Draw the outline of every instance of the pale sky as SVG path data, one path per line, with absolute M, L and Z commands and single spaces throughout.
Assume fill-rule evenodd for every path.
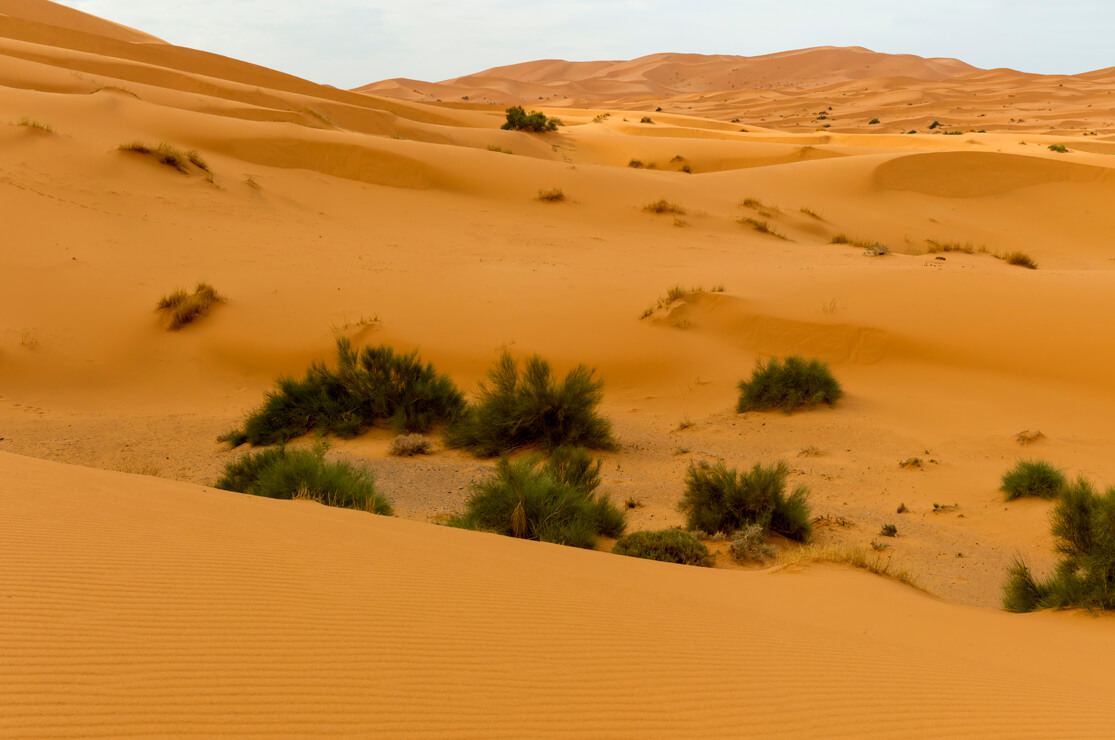
M 1030 0 L 935 0 L 931 2 L 903 2 L 899 0 L 797 0 L 792 3 L 746 0 L 594 0 L 534 2 L 529 0 L 316 0 L 63 0 L 62 4 L 145 31 L 177 45 L 207 50 L 345 89 L 394 76 L 437 81 L 507 64 L 551 58 L 581 61 L 628 59 L 659 52 L 756 55 L 815 46 L 862 46 L 880 52 L 957 58 L 982 68 L 1007 67 L 1035 73 L 1078 73 L 1115 65 L 1115 3 L 1110 0 L 1070 0 L 1058 3 Z

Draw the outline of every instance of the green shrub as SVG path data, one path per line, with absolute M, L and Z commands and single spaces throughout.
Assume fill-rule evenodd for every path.
M 1052 576 L 1046 581 L 1037 581 L 1023 561 L 1016 561 L 1009 571 L 1003 592 L 1003 607 L 1011 611 L 1026 612 L 1046 608 L 1086 608 L 1096 610 L 1115 610 L 1115 488 L 1109 488 L 1104 495 L 1097 494 L 1089 482 L 1082 477 L 1064 489 L 1052 514 L 1051 530 L 1057 551 L 1061 556 Z
M 765 531 L 773 531 L 798 541 L 808 541 L 812 532 L 807 488 L 800 486 L 788 498 L 785 493 L 789 468 L 783 461 L 767 468 L 757 463 L 749 473 L 742 474 L 719 461 L 715 466 L 703 461 L 699 463 L 691 463 L 686 476 L 686 490 L 678 508 L 687 518 L 687 529 L 731 533 L 752 524 L 758 524 Z
M 320 445 L 312 451 L 294 450 L 278 447 L 247 455 L 226 465 L 223 475 L 216 485 L 220 489 L 279 499 L 308 498 L 330 506 L 363 510 L 378 514 L 389 515 L 393 513 L 392 508 L 385 498 L 377 492 L 369 472 L 344 461 L 332 463 L 324 460 L 325 447 Z
M 314 363 L 302 379 L 280 377 L 274 390 L 268 393 L 262 406 L 248 417 L 243 428 L 220 438 L 233 444 L 269 445 L 284 442 L 315 430 L 348 438 L 355 436 L 378 420 L 386 420 L 396 432 L 425 432 L 437 422 L 452 419 L 464 409 L 464 397 L 449 378 L 436 372 L 432 365 L 420 363 L 417 353 L 397 354 L 389 346 L 367 347 L 357 352 L 346 337 L 337 340 L 337 369 L 333 370 L 320 363 Z
M 674 529 L 658 531 L 640 531 L 625 536 L 618 541 L 611 551 L 615 554 L 678 564 L 711 567 L 714 559 L 706 546 L 690 533 Z
M 873 118 L 869 121 L 869 125 L 874 125 L 879 124 L 881 123 L 880 119 L 876 117 L 877 118 Z
M 1048 146 L 1048 150 L 1060 153 L 1067 153 L 1069 150 L 1065 145 L 1061 144 L 1053 144 Z
M 541 112 L 535 111 L 527 114 L 521 106 L 514 106 L 506 109 L 506 121 L 501 128 L 505 130 L 516 130 L 541 133 L 555 131 L 562 122 L 556 118 L 549 118 Z
M 616 449 L 609 421 L 598 415 L 596 409 L 603 397 L 603 382 L 594 377 L 594 369 L 580 365 L 570 371 L 561 383 L 554 379 L 549 363 L 537 356 L 529 357 L 523 370 L 506 351 L 489 372 L 489 384 L 481 384 L 478 400 L 452 422 L 445 433 L 448 446 L 462 448 L 481 456 L 492 456 L 528 445 L 537 445 L 548 451 L 566 445 L 602 449 Z
M 825 403 L 831 406 L 842 397 L 842 389 L 831 373 L 826 363 L 816 359 L 808 360 L 792 355 L 781 362 L 776 357 L 764 365 L 761 360 L 757 365 L 750 380 L 739 382 L 740 395 L 737 406 L 737 412 L 781 408 L 788 414 L 799 408 L 805 408 Z
M 465 513 L 450 520 L 449 525 L 527 539 L 593 549 L 598 536 L 620 537 L 626 528 L 625 514 L 613 505 L 606 495 L 596 493 L 599 483 L 600 460 L 594 462 L 583 448 L 556 448 L 550 460 L 540 466 L 540 456 L 530 455 L 516 461 L 501 457 L 492 478 L 475 485 Z
M 169 317 L 169 329 L 175 331 L 207 315 L 211 310 L 213 306 L 224 302 L 224 298 L 218 294 L 212 286 L 206 283 L 198 283 L 193 293 L 189 294 L 182 290 L 178 290 L 164 297 L 158 302 L 156 309 Z
M 1002 476 L 1000 489 L 1009 501 L 1028 496 L 1050 499 L 1055 498 L 1065 486 L 1067 482 L 1063 473 L 1045 461 L 1035 460 L 1018 461 L 1017 465 Z

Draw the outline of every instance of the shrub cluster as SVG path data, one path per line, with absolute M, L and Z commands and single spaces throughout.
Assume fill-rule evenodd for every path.
M 337 369 L 331 369 L 320 363 L 313 364 L 302 379 L 283 377 L 278 380 L 276 389 L 268 393 L 262 406 L 248 417 L 242 429 L 234 431 L 221 438 L 235 446 L 246 442 L 256 446 L 281 443 L 315 430 L 352 438 L 378 420 L 387 420 L 396 432 L 426 431 L 435 423 L 457 417 L 465 407 L 463 395 L 448 377 L 437 373 L 431 364 L 421 364 L 416 353 L 398 354 L 386 346 L 364 348 L 357 352 L 346 337 L 337 341 Z
M 707 547 L 693 535 L 687 532 L 675 529 L 658 531 L 640 531 L 625 536 L 619 539 L 611 551 L 615 554 L 678 564 L 711 567 L 714 559 Z
M 686 489 L 678 508 L 687 518 L 687 529 L 733 533 L 750 525 L 759 525 L 764 532 L 773 531 L 792 539 L 804 542 L 809 540 L 812 533 L 811 510 L 808 500 L 809 492 L 805 486 L 799 486 L 787 497 L 786 485 L 789 468 L 783 461 L 767 468 L 757 463 L 749 473 L 741 473 L 719 461 L 715 466 L 703 461 L 690 464 L 686 477 Z
M 823 403 L 833 405 L 843 394 L 841 387 L 832 375 L 826 363 L 816 359 L 807 361 L 801 357 L 791 356 L 782 361 L 774 358 L 764 365 L 760 360 L 749 381 L 741 381 L 739 385 L 740 395 L 737 407 L 738 412 L 781 408 L 788 414 L 799 408 L 811 407 Z
M 560 119 L 548 117 L 541 112 L 533 111 L 527 114 L 521 106 L 517 105 L 506 109 L 506 121 L 501 128 L 505 130 L 518 130 L 532 132 L 551 132 L 556 130 L 561 123 Z
M 320 445 L 312 451 L 296 450 L 278 447 L 247 455 L 226 465 L 223 475 L 216 485 L 220 489 L 277 499 L 310 498 L 326 505 L 363 510 L 378 514 L 389 515 L 394 512 L 385 498 L 375 490 L 374 483 L 368 471 L 345 462 L 328 462 L 324 460 L 325 447 Z
M 224 300 L 209 283 L 198 283 L 193 293 L 189 294 L 182 290 L 177 290 L 161 299 L 156 306 L 157 310 L 165 313 L 169 318 L 169 329 L 176 331 L 208 314 L 214 305 L 224 302 Z
M 766 532 L 760 524 L 750 524 L 736 532 L 730 541 L 729 552 L 732 560 L 743 563 L 749 561 L 764 561 L 774 556 L 775 548 L 766 543 Z
M 1009 611 L 1028 612 L 1045 608 L 1069 608 L 1078 607 L 1107 610 L 1115 609 L 1115 488 L 1110 488 L 1100 496 L 1087 480 L 1082 477 L 1063 489 L 1052 513 L 1051 530 L 1060 559 L 1051 577 L 1044 581 L 1037 580 L 1023 561 L 1017 560 L 1009 571 L 1003 594 L 1003 606 Z
M 506 457 L 500 458 L 492 478 L 475 485 L 465 513 L 450 520 L 449 525 L 527 539 L 593 549 L 598 536 L 620 537 L 626 528 L 625 514 L 612 504 L 606 495 L 596 493 L 600 480 L 600 460 L 594 461 L 583 448 L 562 447 L 554 450 L 550 459 L 540 466 L 540 456 L 530 455 L 516 461 Z
M 1050 499 L 1057 497 L 1064 488 L 1067 482 L 1063 473 L 1045 461 L 1035 460 L 1024 460 L 1018 462 L 1015 467 L 1003 475 L 1000 488 L 1008 501 L 1024 497 L 1035 497 Z
M 579 446 L 594 449 L 614 449 L 616 445 L 609 421 L 598 415 L 596 408 L 603 397 L 603 382 L 594 377 L 594 370 L 584 365 L 577 366 L 567 374 L 563 382 L 554 380 L 550 364 L 537 356 L 529 357 L 523 370 L 506 351 L 489 372 L 489 384 L 481 384 L 478 400 L 452 422 L 445 433 L 448 446 L 462 448 L 481 456 L 492 456 L 528 445 L 537 445 L 548 451 L 563 446 Z

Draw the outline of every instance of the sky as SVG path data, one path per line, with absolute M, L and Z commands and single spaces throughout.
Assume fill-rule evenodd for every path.
M 436 82 L 506 64 L 557 58 L 573 61 L 629 59 L 660 52 L 756 55 L 816 46 L 861 46 L 880 52 L 956 58 L 982 68 L 1008 67 L 1034 73 L 1069 74 L 1115 66 L 1111 32 L 1115 27 L 1115 3 L 1110 0 L 1067 0 L 1058 4 L 1031 0 L 935 0 L 931 3 L 869 0 L 796 0 L 793 4 L 748 0 L 551 0 L 545 3 L 524 0 L 199 0 L 62 0 L 62 4 L 147 32 L 174 44 L 210 51 L 345 89 L 396 76 Z

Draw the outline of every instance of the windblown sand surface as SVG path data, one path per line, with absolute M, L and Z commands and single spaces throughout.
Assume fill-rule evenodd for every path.
M 1069 614 L 1012 615 L 996 612 L 1004 571 L 1017 554 L 1044 572 L 1053 562 L 1045 501 L 1002 502 L 998 479 L 1018 458 L 1039 457 L 1105 486 L 1113 481 L 1115 251 L 1115 142 L 1032 117 L 961 135 L 809 132 L 652 110 L 547 108 L 567 125 L 547 136 L 501 131 L 502 107 L 431 104 L 346 92 L 172 44 L 45 2 L 0 0 L 0 112 L 0 136 L 0 199 L 6 232 L 0 255 L 1 644 L 0 735 L 326 734 L 479 736 L 704 734 L 1065 737 L 1109 735 L 1115 632 L 1111 619 Z M 334 444 L 333 453 L 371 466 L 402 520 L 203 489 L 238 454 L 216 440 L 258 404 L 275 377 L 331 357 L 336 335 L 420 353 L 471 391 L 502 348 L 547 356 L 561 371 L 583 361 L 599 369 L 622 451 L 605 455 L 604 485 L 617 500 L 638 499 L 630 529 L 673 527 L 689 461 L 723 459 L 735 467 L 785 459 L 811 491 L 819 544 L 866 547 L 889 522 L 900 530 L 884 553 L 935 596 L 838 566 L 756 572 L 727 565 L 706 572 L 452 530 L 428 524 L 457 510 L 492 463 L 442 449 L 428 459 L 387 459 L 388 431 Z M 796 414 L 735 414 L 736 384 L 762 358 L 794 353 L 827 360 L 847 392 L 837 407 Z M 977 101 L 980 75 L 1002 75 L 995 95 L 1055 99 L 1044 83 L 932 59 L 924 81 Z M 202 280 L 229 299 L 200 323 L 172 333 L 153 309 L 162 296 Z M 136 141 L 197 151 L 210 168 L 179 171 L 118 146 Z M 1101 74 L 1065 81 L 1090 102 L 1113 89 Z M 703 288 L 640 319 L 672 285 Z M 803 76 L 807 85 L 896 85 L 846 74 L 841 80 Z M 885 257 L 831 242 L 835 234 L 890 248 Z M 642 205 L 663 198 L 683 206 L 684 215 L 649 215 Z M 1040 265 L 1031 272 L 994 257 L 1022 250 Z M 948 97 L 918 111 L 924 121 L 949 119 Z M 895 122 L 908 101 L 895 95 L 876 115 Z M 562 203 L 538 202 L 537 191 L 558 186 Z M 738 223 L 741 217 L 765 222 L 783 238 Z M 968 245 L 973 253 L 929 251 L 948 242 Z M 1044 435 L 1021 446 L 1023 429 Z

